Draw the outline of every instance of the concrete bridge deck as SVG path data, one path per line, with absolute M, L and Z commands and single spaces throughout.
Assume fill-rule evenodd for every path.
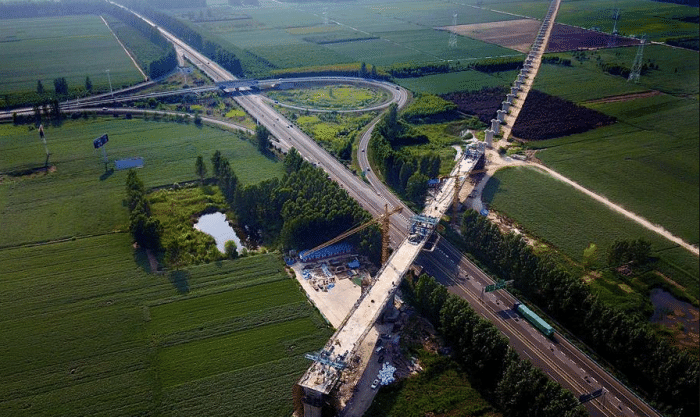
M 396 290 L 403 276 L 410 267 L 422 249 L 427 239 L 415 243 L 405 239 L 393 253 L 385 265 L 381 268 L 373 285 L 351 312 L 322 350 L 324 360 L 314 362 L 298 383 L 304 391 L 305 417 L 320 416 L 320 409 L 324 395 L 328 395 L 333 390 L 340 379 L 340 364 L 349 362 L 353 357 L 357 348 L 394 296 Z M 450 206 L 455 189 L 454 185 L 455 177 L 462 175 L 466 176 L 476 165 L 481 157 L 474 159 L 461 159 L 453 171 L 452 177 L 443 183 L 442 188 L 435 199 L 427 207 L 421 215 L 438 219 L 443 215 Z

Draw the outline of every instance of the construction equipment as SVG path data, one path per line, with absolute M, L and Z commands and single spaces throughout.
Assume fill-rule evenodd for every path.
M 455 180 L 453 196 L 451 206 L 452 204 L 452 220 L 456 222 L 459 200 L 459 192 L 463 186 L 466 181 L 466 175 L 454 175 L 452 176 L 440 176 L 439 179 L 441 180 L 453 178 Z
M 389 235 L 390 215 L 401 212 L 403 208 L 402 206 L 395 207 L 390 212 L 387 205 L 385 205 L 385 211 L 378 217 L 373 219 L 343 233 L 335 238 L 313 248 L 306 252 L 307 255 L 322 249 L 338 242 L 349 236 L 367 228 L 376 223 L 381 223 L 382 239 L 382 264 L 386 263 L 389 255 Z

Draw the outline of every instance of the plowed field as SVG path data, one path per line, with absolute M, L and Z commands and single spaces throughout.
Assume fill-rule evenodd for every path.
M 466 25 L 448 26 L 437 29 L 446 30 L 461 35 L 526 53 L 534 41 L 541 22 L 533 19 L 514 20 Z M 568 51 L 584 49 L 594 49 L 623 46 L 638 45 L 639 40 L 622 37 L 614 37 L 608 34 L 567 25 L 555 24 L 546 51 L 547 53 Z

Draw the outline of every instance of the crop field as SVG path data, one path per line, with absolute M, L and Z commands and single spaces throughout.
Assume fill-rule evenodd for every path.
M 143 251 L 133 249 L 131 236 L 126 232 L 127 210 L 123 205 L 125 172 L 105 173 L 99 154 L 92 149 L 92 139 L 106 132 L 111 136 L 106 146 L 109 157 L 145 156 L 145 167 L 137 171 L 147 187 L 194 179 L 194 160 L 199 153 L 207 158 L 219 148 L 247 184 L 280 175 L 283 167 L 259 155 L 251 143 L 218 129 L 177 124 L 108 118 L 67 121 L 59 128 L 45 128 L 55 172 L 16 176 L 10 173 L 43 164 L 43 150 L 35 131 L 23 126 L 2 126 L 0 132 L 0 236 L 2 243 L 0 250 L 0 322 L 4 330 L 0 339 L 0 415 L 27 416 L 81 415 L 102 416 L 171 415 L 253 415 L 274 417 L 292 412 L 291 389 L 279 389 L 292 386 L 309 364 L 302 354 L 321 348 L 331 331 L 285 272 L 278 256 L 270 254 L 200 265 L 156 275 L 146 274 L 150 267 Z
M 148 328 L 149 338 L 160 347 L 157 354 L 158 374 L 167 406 L 176 415 L 189 415 L 196 410 L 205 414 L 282 416 L 291 412 L 291 389 L 281 389 L 293 385 L 309 364 L 303 354 L 317 349 L 325 343 L 331 332 L 309 304 L 293 282 L 283 273 L 278 260 L 272 254 L 253 258 L 244 258 L 231 264 L 243 263 L 235 271 L 218 271 L 217 267 L 208 265 L 193 268 L 190 272 L 195 276 L 200 270 L 204 274 L 215 273 L 208 285 L 197 288 L 189 296 L 177 299 L 168 298 L 152 302 L 149 308 L 150 321 Z
M 698 38 L 698 22 L 683 21 L 688 18 L 698 18 L 698 8 L 648 0 L 619 0 L 612 5 L 609 1 L 599 0 L 586 0 L 588 1 L 562 2 L 557 19 L 558 22 L 587 28 L 596 27 L 603 31 L 608 33 L 612 32 L 613 24 L 612 15 L 615 8 L 620 8 L 621 14 L 617 27 L 620 34 L 640 36 L 645 33 L 650 40 L 663 41 L 671 37 L 691 37 Z
M 188 415 L 189 410 L 200 408 L 199 415 L 234 415 L 240 410 L 252 410 L 251 396 L 260 399 L 260 416 L 278 416 L 291 411 L 291 390 L 281 390 L 282 386 L 290 387 L 309 364 L 301 354 L 322 347 L 330 332 L 290 279 L 282 271 L 281 262 L 273 255 L 263 255 L 180 270 L 191 292 L 186 296 L 178 296 L 169 275 L 148 275 L 142 270 L 143 256 L 131 248 L 131 239 L 125 232 L 90 237 L 38 246 L 0 249 L 3 279 L 0 285 L 0 307 L 3 327 L 1 364 L 0 414 L 20 416 L 66 415 L 127 416 L 146 414 Z M 269 342 L 270 349 L 266 350 L 253 345 Z M 256 356 L 234 360 L 241 352 Z
M 2 246 L 31 242 L 105 233 L 126 227 L 128 220 L 127 210 L 122 207 L 126 171 L 106 172 L 99 152 L 93 148 L 92 139 L 107 133 L 110 139 L 105 148 L 110 160 L 139 156 L 144 158 L 144 168 L 138 171 L 147 188 L 155 186 L 196 179 L 194 164 L 197 155 L 202 155 L 210 168 L 209 159 L 217 148 L 230 160 L 236 174 L 244 184 L 256 183 L 265 179 L 282 175 L 283 166 L 259 154 L 255 146 L 235 134 L 213 128 L 171 123 L 98 118 L 93 120 L 67 121 L 57 128 L 45 127 L 51 163 L 56 167 L 56 171 L 46 175 L 40 174 L 33 177 L 11 175 L 11 173 L 45 165 L 45 153 L 36 131 L 23 126 L 0 125 L 0 197 L 0 227 L 3 237 Z
M 517 71 L 509 71 L 489 74 L 473 70 L 457 72 L 444 74 L 437 74 L 414 78 L 403 78 L 394 80 L 396 83 L 416 93 L 445 94 L 454 92 L 467 91 L 475 91 L 480 90 L 484 87 L 508 87 L 516 77 Z M 497 108 L 492 109 L 495 112 Z
M 349 7 L 345 4 L 323 3 L 329 21 L 325 25 L 318 4 L 285 4 L 261 1 L 268 7 L 245 9 L 245 15 L 251 18 L 220 22 L 201 22 L 197 24 L 207 31 L 239 47 L 247 49 L 270 62 L 279 68 L 287 68 L 363 61 L 374 65 L 387 66 L 398 63 L 415 63 L 480 58 L 507 55 L 513 55 L 513 51 L 477 40 L 460 37 L 455 48 L 448 47 L 449 33 L 433 28 L 452 24 L 453 13 L 457 10 L 459 24 L 480 23 L 514 19 L 510 15 L 462 5 L 421 1 L 406 1 L 397 6 L 373 2 L 362 2 Z M 295 52 L 290 54 L 291 47 Z
M 46 91 L 53 91 L 53 78 L 65 77 L 69 87 L 84 86 L 86 76 L 90 76 L 95 89 L 108 89 L 108 81 L 105 70 L 109 69 L 113 87 L 130 85 L 143 80 L 133 63 L 106 26 L 98 16 L 86 15 L 48 18 L 16 19 L 0 19 L 0 60 L 3 64 L 0 68 L 0 91 L 5 92 L 36 91 L 37 80 L 41 80 Z
M 580 262 L 583 258 L 583 251 L 592 242 L 598 246 L 598 262 L 602 265 L 607 248 L 617 239 L 632 239 L 643 238 L 651 242 L 654 254 L 666 261 L 666 252 L 677 246 L 670 242 L 584 195 L 568 185 L 558 181 L 540 171 L 529 168 L 508 168 L 497 172 L 489 182 L 484 192 L 484 199 L 491 208 L 504 213 L 523 227 L 529 232 L 551 244 L 573 259 Z M 692 297 L 697 299 L 697 295 L 700 291 L 700 284 L 697 278 L 700 273 L 696 257 L 686 251 L 684 256 L 670 258 L 677 268 L 671 278 L 683 286 Z
M 354 57 L 345 55 L 328 47 L 330 45 L 319 45 L 311 43 L 300 43 L 291 45 L 268 46 L 264 47 L 259 46 L 248 48 L 251 52 L 265 59 L 274 65 L 279 68 L 293 68 L 323 65 L 349 63 L 358 61 Z M 350 42 L 352 43 L 333 44 L 336 45 L 354 45 L 358 42 Z M 292 49 L 295 53 L 289 53 Z
M 572 60 L 572 67 L 552 65 L 543 65 L 534 84 L 534 88 L 575 102 L 579 102 L 649 90 L 656 90 L 669 94 L 692 97 L 700 92 L 700 85 L 697 80 L 700 75 L 697 52 L 671 48 L 659 45 L 647 45 L 644 50 L 644 62 L 657 64 L 659 68 L 650 70 L 640 76 L 639 83 L 627 82 L 627 78 L 611 75 L 603 72 L 598 63 L 617 64 L 630 68 L 637 52 L 637 48 L 616 48 L 582 53 L 580 62 L 572 54 L 562 53 L 553 55 Z
M 626 102 L 589 105 L 595 109 L 618 118 L 618 123 L 581 134 L 539 142 L 529 146 L 544 149 L 536 154 L 546 165 L 586 187 L 595 190 L 613 201 L 663 227 L 691 243 L 698 243 L 699 218 L 698 205 L 699 196 L 698 125 L 698 101 L 663 95 L 658 95 Z

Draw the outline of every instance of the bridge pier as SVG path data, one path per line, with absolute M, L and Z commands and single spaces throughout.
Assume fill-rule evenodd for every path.
M 302 400 L 304 411 L 303 417 L 321 417 L 322 413 L 324 394 L 311 388 L 307 387 L 302 387 L 304 396 Z

